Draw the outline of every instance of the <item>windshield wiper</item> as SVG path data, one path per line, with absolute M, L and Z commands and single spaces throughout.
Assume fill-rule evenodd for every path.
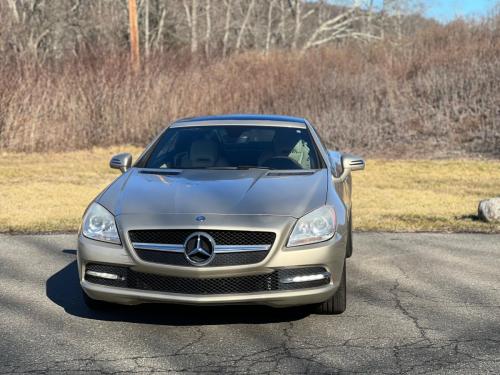
M 241 170 L 254 169 L 270 170 L 273 169 L 268 167 L 262 166 L 257 166 L 241 165 L 242 166 L 237 166 L 236 168 Z
M 235 170 L 239 169 L 237 167 L 227 166 L 224 167 L 222 166 L 218 167 L 211 167 L 195 168 L 192 169 L 199 169 L 216 170 Z
M 211 167 L 207 167 L 202 169 L 219 170 L 243 170 L 256 169 L 267 170 L 271 170 L 272 168 L 261 166 L 260 166 L 241 165 L 237 166 L 229 166 Z

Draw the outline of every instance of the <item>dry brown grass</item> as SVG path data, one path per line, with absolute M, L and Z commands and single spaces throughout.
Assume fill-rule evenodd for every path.
M 467 231 L 500 232 L 500 224 L 488 224 L 480 222 L 475 217 L 479 200 L 497 195 L 500 184 L 500 161 L 461 160 L 443 161 L 390 161 L 368 160 L 366 171 L 355 174 L 353 179 L 354 189 L 353 204 L 354 226 L 356 230 L 395 231 Z M 138 154 L 140 150 L 133 147 L 115 147 L 66 153 L 32 154 L 3 154 L 0 166 L 0 232 L 30 232 L 77 231 L 85 206 L 120 173 L 108 168 L 108 161 L 112 154 L 125 150 Z
M 478 220 L 477 215 L 478 204 L 480 200 L 499 195 L 500 177 L 500 161 L 462 160 L 409 160 L 395 161 L 369 160 L 365 172 L 353 174 L 353 207 L 354 227 L 359 230 L 394 231 L 495 232 L 500 232 L 500 223 L 490 224 Z
M 56 151 L 82 149 L 98 146 L 104 147 L 126 143 L 143 144 L 169 122 L 179 117 L 218 113 L 280 113 L 307 117 L 315 123 L 330 146 L 346 151 L 356 151 L 366 155 L 419 157 L 472 154 L 495 155 L 500 153 L 500 29 L 496 23 L 472 24 L 458 21 L 447 26 L 430 27 L 395 45 L 385 41 L 368 45 L 351 43 L 311 51 L 303 56 L 293 51 L 272 52 L 268 57 L 258 52 L 248 52 L 225 59 L 206 60 L 171 52 L 153 57 L 136 77 L 129 72 L 127 55 L 102 54 L 37 65 L 20 60 L 15 63 L 3 63 L 0 55 L 0 149 L 11 151 Z
M 30 232 L 73 231 L 78 228 L 83 211 L 90 201 L 120 173 L 115 170 L 111 170 L 108 166 L 108 161 L 112 154 L 119 152 L 121 148 L 112 148 L 66 153 L 28 154 L 7 154 L 1 155 L 2 161 L 0 165 L 0 232 Z M 139 151 L 131 147 L 126 147 L 128 151 Z

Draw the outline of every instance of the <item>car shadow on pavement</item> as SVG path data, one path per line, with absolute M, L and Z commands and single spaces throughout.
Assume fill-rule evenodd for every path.
M 46 281 L 46 295 L 51 301 L 60 306 L 69 314 L 82 318 L 106 321 L 120 321 L 136 323 L 181 326 L 204 325 L 237 324 L 260 324 L 295 321 L 307 317 L 310 313 L 307 308 L 298 308 L 276 309 L 264 306 L 187 306 L 163 304 L 144 304 L 135 306 L 113 305 L 112 308 L 98 311 L 89 309 L 84 303 L 78 277 L 77 264 L 76 259 L 53 275 Z M 66 249 L 61 252 L 67 254 L 76 254 L 75 250 Z

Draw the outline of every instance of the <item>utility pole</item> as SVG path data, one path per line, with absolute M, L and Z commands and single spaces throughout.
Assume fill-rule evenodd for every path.
M 138 34 L 138 26 L 137 7 L 136 0 L 129 0 L 128 3 L 129 17 L 130 39 L 130 53 L 132 69 L 136 72 L 139 70 L 140 66 L 139 35 Z

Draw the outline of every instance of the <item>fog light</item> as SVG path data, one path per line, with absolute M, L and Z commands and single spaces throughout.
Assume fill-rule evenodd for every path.
M 329 271 L 324 273 L 315 274 L 307 275 L 301 275 L 290 277 L 285 278 L 279 281 L 282 283 L 298 283 L 314 281 L 326 279 L 330 279 L 330 275 Z
M 122 277 L 116 274 L 87 270 L 86 273 L 86 275 L 100 278 L 112 280 L 125 280 L 125 277 Z

